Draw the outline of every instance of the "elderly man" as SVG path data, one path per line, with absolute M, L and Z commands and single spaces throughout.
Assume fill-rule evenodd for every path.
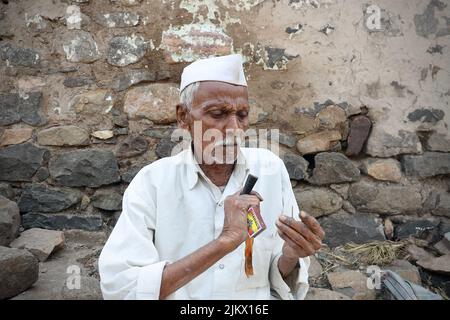
M 282 160 L 269 150 L 239 147 L 237 136 L 248 128 L 249 107 L 247 86 L 239 54 L 196 61 L 184 69 L 181 82 L 181 101 L 176 107 L 178 126 L 190 132 L 192 144 L 177 155 L 158 160 L 143 168 L 131 182 L 124 195 L 122 213 L 100 256 L 99 263 L 102 293 L 106 299 L 303 299 L 308 289 L 309 256 L 320 249 L 324 233 L 315 219 L 299 210 L 292 189 L 289 176 Z M 267 227 L 249 243 L 247 229 L 247 211 L 250 207 L 259 211 Z M 249 173 L 259 178 L 251 193 L 241 195 L 242 187 Z M 249 275 L 246 262 L 250 262 L 254 270 Z M 220 157 L 224 149 L 226 157 Z

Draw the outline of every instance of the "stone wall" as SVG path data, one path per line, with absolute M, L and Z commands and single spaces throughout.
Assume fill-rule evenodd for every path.
M 450 229 L 450 106 L 450 4 L 444 0 L 378 0 L 374 3 L 345 0 L 151 0 L 2 0 L 0 9 L 0 194 L 18 203 L 24 228 L 109 230 L 121 213 L 121 196 L 131 179 L 142 166 L 169 154 L 172 146 L 170 135 L 175 125 L 175 112 L 181 69 L 195 59 L 217 54 L 240 53 L 244 56 L 252 105 L 251 120 L 252 128 L 280 129 L 281 154 L 288 167 L 300 206 L 320 219 L 327 232 L 327 243 L 332 247 L 347 242 L 405 238 L 419 230 L 432 229 L 435 240 Z

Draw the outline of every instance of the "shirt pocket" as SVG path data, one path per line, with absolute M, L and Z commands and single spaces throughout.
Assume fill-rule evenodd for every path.
M 245 250 L 245 242 L 242 251 L 242 258 L 239 277 L 236 286 L 236 291 L 240 291 L 250 289 L 269 286 L 269 271 L 272 259 L 272 255 L 275 245 L 275 233 L 269 233 L 265 234 L 266 230 L 255 238 L 253 246 L 253 255 L 252 259 L 253 265 L 253 275 L 248 277 L 245 273 L 245 258 L 244 254 Z

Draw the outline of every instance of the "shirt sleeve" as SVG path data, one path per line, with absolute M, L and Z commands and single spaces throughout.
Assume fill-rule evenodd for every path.
M 101 281 L 101 288 L 104 299 L 159 299 L 162 274 L 167 261 L 161 261 L 153 242 L 156 214 L 154 202 L 148 188 L 144 187 L 142 175 L 138 173 L 125 192 L 123 199 L 122 212 L 114 228 L 101 253 L 99 260 L 99 270 Z
M 284 242 L 277 232 L 277 243 L 274 252 L 274 256 L 272 260 L 269 273 L 269 277 L 271 288 L 281 299 L 286 300 L 295 299 L 300 300 L 304 299 L 309 289 L 308 278 L 308 271 L 310 263 L 310 258 L 308 257 L 299 259 L 299 266 L 295 268 L 287 278 L 283 279 L 278 267 L 278 261 L 282 254 L 282 247 Z M 282 190 L 283 212 L 290 213 L 293 211 L 294 218 L 300 221 L 299 215 L 300 211 L 295 197 L 287 170 L 283 162 L 280 159 L 282 186 Z

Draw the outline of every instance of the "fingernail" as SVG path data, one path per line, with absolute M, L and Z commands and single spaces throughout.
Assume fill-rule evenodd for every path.
M 282 222 L 286 222 L 287 221 L 287 217 L 285 215 L 281 215 L 280 218 L 280 219 Z
M 300 211 L 300 216 L 301 218 L 305 218 L 306 217 L 306 213 L 304 211 Z

